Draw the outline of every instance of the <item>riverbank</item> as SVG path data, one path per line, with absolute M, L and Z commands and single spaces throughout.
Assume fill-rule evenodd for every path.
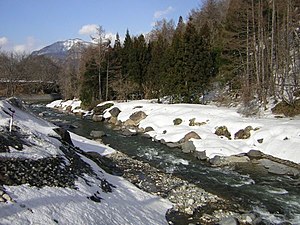
M 35 116 L 23 106 L 21 102 L 15 99 L 0 101 L 0 140 L 1 144 L 0 153 L 0 224 L 7 224 L 110 224 L 168 224 L 165 215 L 172 205 L 169 201 L 147 193 L 139 189 L 121 177 L 110 175 L 86 155 L 85 151 L 95 151 L 99 156 L 110 154 L 115 151 L 107 146 L 74 134 L 68 137 L 67 133 L 48 122 Z M 11 132 L 9 128 L 12 113 L 14 113 Z M 72 141 L 67 144 L 67 140 Z
M 211 169 L 199 161 L 199 163 L 190 161 L 191 159 L 186 160 L 184 155 L 193 155 L 180 153 L 182 156 L 175 156 L 180 149 L 169 149 L 170 152 L 166 159 L 166 163 L 161 163 L 164 159 L 166 150 L 162 150 L 158 144 L 150 144 L 154 142 L 141 137 L 141 135 L 150 137 L 147 133 L 137 125 L 125 126 L 126 121 L 132 123 L 137 117 L 133 117 L 130 111 L 128 116 L 130 120 L 121 122 L 112 116 L 106 119 L 102 118 L 108 110 L 111 115 L 119 115 L 121 112 L 112 103 L 100 105 L 93 113 L 86 114 L 78 108 L 78 102 L 68 101 L 68 105 L 64 102 L 65 106 L 68 110 L 87 118 L 109 122 L 110 123 L 96 123 L 90 122 L 94 130 L 105 129 L 103 126 L 109 124 L 116 132 L 111 133 L 107 130 L 109 136 L 120 136 L 120 138 L 113 138 L 113 142 L 109 142 L 118 149 L 126 148 L 130 149 L 131 142 L 139 141 L 144 148 L 137 145 L 132 146 L 135 150 L 131 157 L 144 155 L 146 159 L 154 160 L 157 158 L 156 163 L 164 165 L 162 168 L 168 172 L 172 173 L 174 167 L 182 171 L 183 177 L 189 176 L 191 181 L 199 187 L 205 187 L 206 190 L 216 191 L 222 195 L 226 196 L 234 202 L 239 202 L 246 206 L 250 206 L 255 214 L 262 216 L 263 221 L 271 221 L 276 224 L 285 221 L 291 221 L 291 224 L 297 224 L 299 211 L 298 206 L 298 196 L 297 191 L 294 193 L 297 188 L 299 178 L 297 170 L 295 171 L 299 165 L 290 161 L 287 161 L 268 155 L 256 150 L 230 157 L 215 157 L 214 160 L 208 160 L 215 166 L 221 166 L 226 168 L 221 168 Z M 278 176 L 273 176 L 274 172 L 282 174 L 289 174 L 290 175 Z M 237 161 L 237 159 L 246 159 L 245 154 L 251 161 Z M 83 127 L 87 128 L 88 120 L 84 119 Z M 125 145 L 115 145 L 115 141 L 120 142 L 125 142 Z M 134 110 L 142 110 L 142 106 L 137 106 Z M 235 169 L 239 173 L 230 170 L 228 166 Z M 173 166 L 168 163 L 168 160 L 173 160 Z M 288 170 L 281 165 L 289 166 Z M 174 169 L 176 174 L 182 173 Z M 75 125 L 80 123 L 70 122 Z M 194 167 L 204 168 L 199 170 Z M 143 113 L 136 113 L 142 115 L 143 118 Z M 127 171 L 135 171 L 128 169 Z M 240 176 L 238 173 L 244 174 Z M 188 214 L 186 218 L 190 218 Z M 62 119 L 61 116 L 57 116 Z M 140 135 L 134 136 L 140 133 Z
M 140 101 L 135 101 L 118 103 L 116 102 L 106 102 L 98 105 L 92 113 L 94 121 L 106 120 L 113 125 L 113 129 L 119 129 L 124 131 L 124 135 L 134 135 L 137 133 L 142 133 L 156 141 L 158 141 L 171 147 L 177 147 L 181 148 L 183 152 L 193 154 L 198 158 L 202 160 L 208 160 L 217 165 L 226 165 L 231 163 L 248 162 L 254 155 L 267 156 L 265 158 L 269 156 L 279 159 L 284 165 L 287 160 L 291 162 L 289 166 L 295 167 L 297 169 L 300 162 L 300 120 L 298 117 L 292 118 L 279 118 L 268 111 L 266 111 L 262 117 L 245 117 L 236 112 L 237 108 L 227 108 L 208 105 L 170 104 L 159 104 L 151 101 L 144 100 Z M 59 108 L 78 114 L 82 114 L 87 113 L 80 109 L 80 101 L 64 101 L 58 100 L 47 106 Z M 298 173 L 289 171 L 288 174 Z M 279 174 L 284 173 L 281 170 Z

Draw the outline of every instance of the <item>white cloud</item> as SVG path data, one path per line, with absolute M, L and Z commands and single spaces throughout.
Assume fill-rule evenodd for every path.
M 159 11 L 156 11 L 154 14 L 154 18 L 157 19 L 161 18 L 165 16 L 175 10 L 174 9 L 172 6 L 169 6 L 167 9 Z
M 97 31 L 97 27 L 98 29 L 99 25 L 93 24 L 88 24 L 83 26 L 82 26 L 80 30 L 79 29 L 79 34 L 84 35 L 88 35 L 95 34 Z
M 7 44 L 8 43 L 8 39 L 5 37 L 0 37 L 0 46 L 3 46 Z
M 33 36 L 32 38 L 31 36 L 26 38 L 26 42 L 23 44 L 18 44 L 13 46 L 13 51 L 17 52 L 18 53 L 25 53 L 23 52 L 29 53 L 33 51 L 34 50 L 38 49 L 40 46 L 39 47 L 38 42 Z
M 25 44 L 21 45 L 15 45 L 13 48 L 14 51 L 18 53 L 21 53 L 26 52 L 26 48 L 27 49 Z

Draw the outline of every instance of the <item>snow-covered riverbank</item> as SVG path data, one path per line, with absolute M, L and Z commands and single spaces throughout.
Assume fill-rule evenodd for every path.
M 269 112 L 264 117 L 253 117 L 247 118 L 238 113 L 236 108 L 228 108 L 209 105 L 175 104 L 159 104 L 146 100 L 117 103 L 119 102 L 109 102 L 114 104 L 111 108 L 107 109 L 104 118 L 111 118 L 110 109 L 116 107 L 121 110 L 116 119 L 123 122 L 129 121 L 131 114 L 142 111 L 147 116 L 138 123 L 138 127 L 143 129 L 152 128 L 146 133 L 156 140 L 175 143 L 179 142 L 190 132 L 195 132 L 201 138 L 195 139 L 190 139 L 198 152 L 204 152 L 208 158 L 212 158 L 217 155 L 220 156 L 226 156 L 235 155 L 248 152 L 251 150 L 258 150 L 266 154 L 282 159 L 291 161 L 296 163 L 300 163 L 300 121 L 299 117 L 291 118 L 277 118 Z M 71 100 L 64 102 L 59 100 L 50 104 L 49 107 L 60 107 L 66 109 L 67 107 L 74 111 L 79 111 L 80 101 L 71 101 Z M 248 128 L 248 134 L 244 133 Z M 223 132 L 219 133 L 220 127 Z M 101 105 L 107 104 L 103 102 Z
M 5 100 L 0 103 L 0 136 L 1 140 L 0 163 L 0 224 L 131 224 L 167 224 L 165 217 L 167 210 L 173 205 L 168 201 L 142 191 L 127 181 L 120 177 L 113 176 L 107 173 L 94 162 L 80 153 L 80 151 L 93 151 L 105 156 L 115 151 L 109 147 L 71 133 L 71 139 L 75 146 L 80 148 L 79 152 L 70 153 L 67 148 L 63 148 L 58 135 L 53 131 L 54 125 L 36 117 Z M 6 112 L 14 111 L 13 129 L 10 134 L 8 129 L 10 117 Z M 57 166 L 48 164 L 52 161 L 58 163 Z M 77 167 L 78 163 L 85 167 Z M 45 182 L 39 182 L 43 177 Z

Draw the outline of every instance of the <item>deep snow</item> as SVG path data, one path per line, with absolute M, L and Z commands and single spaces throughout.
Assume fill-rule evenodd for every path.
M 110 183 L 114 185 L 112 193 L 106 193 L 102 191 L 98 180 L 91 176 L 86 174 L 84 179 L 80 178 L 75 183 L 77 190 L 69 188 L 53 187 L 46 186 L 42 188 L 33 187 L 26 184 L 15 186 L 10 186 L 4 185 L 5 191 L 13 198 L 14 202 L 0 203 L 0 224 L 72 224 L 163 224 L 167 224 L 165 217 L 166 211 L 172 206 L 170 202 L 158 197 L 144 192 L 137 188 L 132 184 L 122 178 L 108 174 L 90 159 L 80 155 L 83 160 L 92 166 L 93 170 L 98 176 L 104 178 Z M 4 132 L 3 127 L 8 127 L 10 116 L 2 111 L 11 108 L 15 110 L 14 121 L 14 125 L 20 128 L 22 132 L 28 135 L 28 141 L 34 144 L 34 147 L 25 147 L 23 151 L 18 151 L 10 146 L 10 153 L 0 153 L 0 157 L 7 157 L 37 159 L 48 157 L 53 157 L 64 154 L 59 149 L 61 143 L 54 137 L 58 135 L 53 131 L 54 125 L 34 116 L 33 114 L 23 111 L 4 100 L 0 102 L 0 131 Z M 113 153 L 114 150 L 100 143 L 86 139 L 75 134 L 71 134 L 73 143 L 85 151 L 94 151 L 104 155 Z M 94 202 L 86 197 L 91 196 L 98 191 L 102 199 L 100 203 Z M 87 180 L 92 186 L 86 185 Z

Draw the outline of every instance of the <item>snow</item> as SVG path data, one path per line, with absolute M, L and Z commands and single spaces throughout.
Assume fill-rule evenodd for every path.
M 134 112 L 141 111 L 146 113 L 147 117 L 138 124 L 142 128 L 151 127 L 155 130 L 147 133 L 156 140 L 163 140 L 166 142 L 177 142 L 183 138 L 186 134 L 192 131 L 196 132 L 201 138 L 198 140 L 192 139 L 197 151 L 205 151 L 208 158 L 212 158 L 217 155 L 222 156 L 229 156 L 247 152 L 251 150 L 258 150 L 264 153 L 279 158 L 297 163 L 300 163 L 300 117 L 290 118 L 277 118 L 268 111 L 265 111 L 263 116 L 257 117 L 245 117 L 237 112 L 237 108 L 218 107 L 214 105 L 184 104 L 159 104 L 151 100 L 136 100 L 138 101 L 120 102 L 106 102 L 99 104 L 114 103 L 112 107 L 106 110 L 104 117 L 109 119 L 110 115 L 109 110 L 114 107 L 118 107 L 122 112 L 118 115 L 118 120 L 125 122 Z M 234 139 L 234 134 L 241 129 L 245 129 L 248 126 L 252 126 L 254 130 L 252 130 L 250 138 L 246 139 Z M 226 126 L 231 134 L 231 141 L 225 137 L 220 137 L 215 134 L 216 127 Z M 198 126 L 189 126 L 190 119 L 194 119 L 197 122 L 205 124 Z M 60 100 L 47 106 L 51 107 L 68 104 L 70 102 L 61 103 Z M 173 120 L 179 117 L 183 122 L 179 125 L 174 125 Z M 72 104 L 79 104 L 73 102 Z
M 75 182 L 77 189 L 54 187 L 47 186 L 39 188 L 25 184 L 17 186 L 10 186 L 4 185 L 5 190 L 14 200 L 14 202 L 0 203 L 0 225 L 11 224 L 21 225 L 38 224 L 136 224 L 167 224 L 165 217 L 166 211 L 172 206 L 170 202 L 161 198 L 142 191 L 121 177 L 114 176 L 107 173 L 91 160 L 81 155 L 80 156 L 84 161 L 90 164 L 97 176 L 105 179 L 116 187 L 109 193 L 102 192 L 100 181 L 95 177 L 85 174 L 84 179 L 80 178 Z M 0 153 L 0 157 L 12 157 L 37 159 L 45 157 L 53 157 L 64 154 L 59 149 L 60 143 L 54 136 L 58 135 L 53 131 L 54 125 L 34 116 L 34 115 L 11 105 L 5 99 L 0 102 L 0 128 L 3 132 L 4 126 L 8 126 L 10 116 L 2 111 L 11 108 L 15 110 L 14 125 L 20 127 L 22 132 L 30 137 L 27 141 L 35 144 L 34 148 L 26 148 L 22 151 L 17 151 L 12 148 L 10 153 Z M 71 133 L 72 142 L 84 151 L 95 151 L 102 155 L 112 154 L 115 151 L 109 147 L 99 143 Z M 87 198 L 97 193 L 101 198 L 101 203 L 95 202 Z M 71 101 L 63 104 L 70 104 L 74 109 L 77 107 L 75 102 Z M 87 185 L 87 181 L 92 185 Z M 62 103 L 57 101 L 55 104 Z
M 198 140 L 192 140 L 195 146 L 197 151 L 205 151 L 207 156 L 211 158 L 217 155 L 224 156 L 228 156 L 247 152 L 252 149 L 261 151 L 272 156 L 291 161 L 296 163 L 300 163 L 300 121 L 299 117 L 291 118 L 276 118 L 267 111 L 263 117 L 245 117 L 238 113 L 236 108 L 218 107 L 214 105 L 175 104 L 174 104 L 159 104 L 146 100 L 136 101 L 117 103 L 112 107 L 118 107 L 121 111 L 117 120 L 126 121 L 132 113 L 140 110 L 145 112 L 148 116 L 140 122 L 139 127 L 145 128 L 150 126 L 155 130 L 147 133 L 158 141 L 163 139 L 167 142 L 176 142 L 183 138 L 189 131 L 195 131 L 202 138 Z M 234 134 L 241 129 L 245 129 L 247 126 L 251 126 L 256 130 L 252 130 L 250 138 L 246 139 L 234 139 Z M 216 127 L 226 126 L 231 134 L 231 141 L 225 137 L 220 137 L 215 134 Z M 189 126 L 189 120 L 194 118 L 198 122 L 205 122 L 205 124 L 200 126 Z M 183 121 L 180 125 L 174 125 L 173 120 L 180 117 Z M 104 115 L 106 118 L 110 117 L 109 108 Z M 262 139 L 262 143 L 258 142 Z

